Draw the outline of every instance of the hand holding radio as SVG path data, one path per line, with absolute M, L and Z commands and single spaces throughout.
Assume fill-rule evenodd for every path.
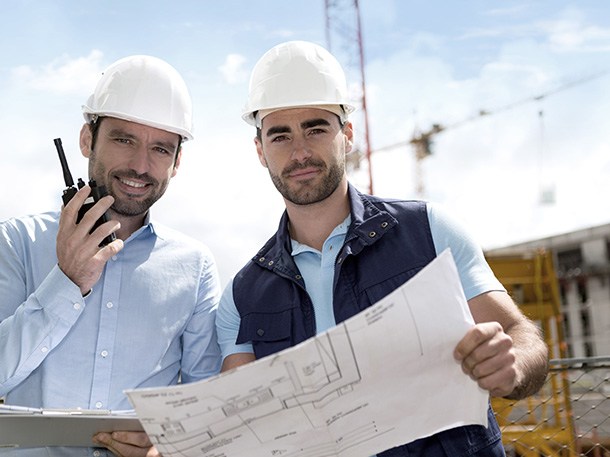
M 66 187 L 63 192 L 62 199 L 65 206 L 76 195 L 77 191 L 85 186 L 84 182 L 80 177 L 78 180 L 78 190 L 75 185 L 67 162 L 60 137 L 53 140 L 54 142 L 60 159 Z M 79 223 L 86 212 L 94 206 L 97 201 L 108 194 L 104 185 L 97 185 L 96 181 L 92 179 L 88 182 L 91 189 L 91 195 L 80 208 L 78 214 L 77 223 Z M 105 222 L 110 220 L 105 212 L 95 223 L 91 231 L 92 232 Z M 116 239 L 114 233 L 112 233 L 102 240 L 100 246 L 108 244 Z
M 78 189 L 73 183 L 65 158 L 60 139 L 55 139 L 55 144 L 59 154 L 67 187 L 64 191 L 62 197 L 64 205 L 60 219 L 56 248 L 59 267 L 72 281 L 80 287 L 82 293 L 86 294 L 98 280 L 107 261 L 122 249 L 123 245 L 122 240 L 117 240 L 114 233 L 120 226 L 119 221 L 111 221 L 106 213 L 114 201 L 112 196 L 108 196 L 104 186 L 97 186 L 94 180 L 90 181 L 88 186 L 79 178 Z

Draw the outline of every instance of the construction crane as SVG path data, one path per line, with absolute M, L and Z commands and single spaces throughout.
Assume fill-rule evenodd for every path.
M 415 162 L 415 187 L 416 195 L 421 199 L 425 194 L 425 187 L 423 175 L 422 164 L 423 160 L 432 154 L 433 137 L 441 132 L 459 127 L 482 117 L 488 116 L 513 109 L 525 104 L 536 101 L 540 101 L 554 94 L 585 83 L 605 75 L 610 71 L 603 71 L 585 77 L 568 82 L 548 91 L 535 96 L 525 98 L 493 110 L 480 110 L 475 114 L 469 117 L 449 125 L 433 124 L 427 131 L 415 131 L 413 135 L 410 139 L 391 144 L 371 151 L 371 154 L 385 151 L 409 145 L 413 146 Z
M 371 162 L 371 150 L 366 98 L 366 90 L 364 54 L 359 4 L 357 0 L 325 0 L 326 38 L 328 49 L 343 63 L 350 82 L 357 84 L 356 90 L 360 92 L 356 97 L 356 105 L 360 108 L 357 115 L 362 116 L 363 136 L 360 140 L 355 141 L 354 150 L 348 157 L 350 168 L 359 169 L 364 156 L 367 168 L 368 193 L 373 194 L 373 182 Z
M 371 146 L 366 97 L 365 65 L 363 37 L 359 4 L 358 0 L 324 0 L 326 23 L 326 38 L 328 49 L 342 62 L 348 76 L 348 80 L 357 86 L 359 93 L 355 98 L 359 109 L 358 113 L 362 116 L 363 138 L 355 141 L 355 151 L 348 156 L 348 168 L 359 170 L 364 162 L 366 165 L 368 193 L 373 194 L 374 189 L 371 159 L 373 154 L 409 145 L 413 147 L 415 162 L 415 187 L 416 195 L 422 198 L 425 194 L 425 183 L 422 164 L 425 158 L 432 155 L 434 137 L 441 132 L 459 127 L 480 118 L 516 108 L 524 104 L 541 100 L 562 91 L 608 74 L 610 71 L 604 71 L 572 81 L 533 97 L 528 97 L 493 110 L 480 110 L 475 114 L 463 120 L 447 125 L 437 123 L 423 131 L 416 129 L 410 139 L 374 149 Z

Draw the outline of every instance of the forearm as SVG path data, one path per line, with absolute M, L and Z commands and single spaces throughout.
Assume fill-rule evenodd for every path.
M 510 394 L 505 396 L 505 398 L 517 400 L 530 396 L 538 392 L 544 383 L 549 370 L 548 357 L 548 348 L 542 337 L 541 333 L 538 327 L 525 317 L 505 331 L 513 339 L 513 346 L 515 353 L 515 361 L 517 373 L 516 386 Z
M 12 305 L 3 300 L 0 306 L 3 310 L 14 309 L 13 314 L 6 317 L 0 323 L 0 390 L 0 396 L 5 395 L 22 382 L 32 371 L 38 367 L 55 346 L 59 344 L 63 338 L 68 332 L 84 308 L 78 287 L 70 283 L 68 279 L 56 269 L 44 280 L 34 293 L 30 294 L 26 301 L 18 305 Z

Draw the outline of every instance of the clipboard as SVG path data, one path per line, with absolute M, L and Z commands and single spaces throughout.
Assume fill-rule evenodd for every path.
M 97 432 L 128 431 L 144 431 L 143 427 L 137 417 L 133 414 L 118 414 L 93 412 L 89 413 L 85 410 L 73 410 L 51 411 L 39 410 L 12 412 L 0 410 L 0 450 L 4 448 L 19 448 L 59 446 L 95 447 L 92 438 Z

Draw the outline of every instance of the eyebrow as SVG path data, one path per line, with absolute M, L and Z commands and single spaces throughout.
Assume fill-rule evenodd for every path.
M 301 128 L 304 129 L 312 128 L 318 126 L 329 126 L 331 125 L 329 121 L 325 119 L 321 118 L 311 119 L 312 120 L 303 121 L 300 125 Z M 273 126 L 266 132 L 266 136 L 269 137 L 275 134 L 286 133 L 292 132 L 290 126 Z

